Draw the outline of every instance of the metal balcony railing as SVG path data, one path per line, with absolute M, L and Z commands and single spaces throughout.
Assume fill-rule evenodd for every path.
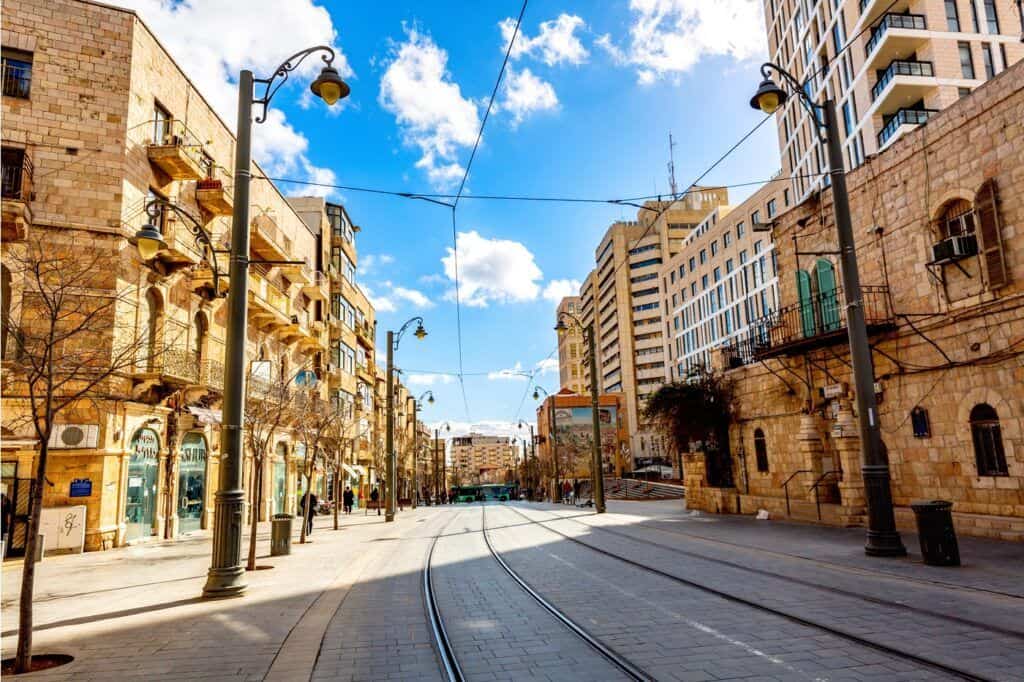
M 934 77 L 933 62 L 902 60 L 893 60 L 879 77 L 871 91 L 872 101 L 876 100 L 896 76 Z
M 920 30 L 926 30 L 926 21 L 925 16 L 913 14 L 885 14 L 878 23 L 872 28 L 870 37 L 865 46 L 865 58 L 869 57 L 890 28 Z
M 930 117 L 939 111 L 932 109 L 899 109 L 885 124 L 883 128 L 878 134 L 878 144 L 881 149 L 902 125 L 918 125 L 926 123 Z
M 18 200 L 27 202 L 31 200 L 33 185 L 33 166 L 30 154 L 24 149 L 4 147 L 2 151 L 2 198 Z
M 731 365 L 746 364 L 767 358 L 804 351 L 827 345 L 846 335 L 847 321 L 847 312 L 841 287 L 832 290 L 816 294 L 800 302 L 786 306 L 752 322 L 749 330 L 745 335 L 723 350 L 736 359 Z M 890 307 L 888 286 L 863 286 L 861 305 L 869 331 L 895 326 L 895 317 Z
M 32 64 L 19 63 L 15 63 L 4 61 L 2 67 L 2 92 L 3 96 L 25 99 L 29 98 L 31 88 Z

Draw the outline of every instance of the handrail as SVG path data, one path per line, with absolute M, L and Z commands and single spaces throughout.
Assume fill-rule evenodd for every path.
M 788 484 L 793 478 L 802 473 L 814 473 L 814 470 L 796 470 L 780 485 L 784 488 L 786 502 L 787 516 L 791 515 L 790 504 L 790 500 L 788 490 Z
M 817 517 L 820 522 L 821 518 L 821 510 L 819 490 L 820 485 L 827 476 L 834 474 L 840 475 L 843 473 L 838 470 L 830 470 L 825 472 L 820 476 L 818 478 L 808 490 L 814 490 L 815 494 L 815 499 L 817 510 Z

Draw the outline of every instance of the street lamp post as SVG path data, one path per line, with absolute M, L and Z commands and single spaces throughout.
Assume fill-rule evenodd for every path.
M 386 490 L 386 522 L 393 522 L 397 503 L 397 457 L 394 446 L 394 353 L 398 348 L 402 336 L 411 323 L 418 323 L 413 335 L 418 339 L 422 339 L 427 336 L 422 317 L 416 317 L 412 318 L 404 323 L 397 333 L 389 330 L 387 334 L 386 399 L 386 453 L 387 457 Z
M 560 473 L 557 446 L 557 434 L 555 422 L 555 398 L 540 386 L 536 386 L 533 395 L 534 400 L 539 400 L 541 391 L 547 397 L 551 397 L 551 403 L 549 409 L 549 424 L 551 451 L 553 463 L 553 468 L 555 492 L 551 502 L 561 502 Z
M 595 509 L 597 513 L 605 513 L 605 503 L 599 417 L 599 392 L 596 354 L 597 350 L 593 323 L 584 325 L 579 318 L 569 312 L 560 312 L 555 331 L 562 335 L 569 329 L 565 322 L 567 318 L 576 326 L 584 331 L 589 348 L 589 365 L 592 412 L 592 482 L 594 495 Z
M 418 399 L 409 398 L 413 400 L 412 420 L 413 438 L 413 476 L 412 474 L 413 488 L 411 505 L 414 510 L 417 506 L 417 499 L 419 495 L 419 485 L 417 473 L 417 468 L 419 459 L 417 419 L 416 415 L 420 405 L 426 396 L 428 404 L 433 404 L 435 401 L 432 391 L 428 390 L 421 395 Z
M 530 484 L 531 495 L 533 495 L 536 484 L 536 439 L 534 427 L 532 423 L 527 424 L 521 420 L 518 426 L 521 430 L 525 426 L 529 426 L 530 436 L 530 459 L 527 465 L 527 470 L 529 473 L 528 480 Z M 525 460 L 525 452 L 524 457 Z
M 874 385 L 874 369 L 864 316 L 863 302 L 852 225 L 835 103 L 830 98 L 821 104 L 815 103 L 791 74 L 773 63 L 764 63 L 761 68 L 763 80 L 750 102 L 752 107 L 772 115 L 791 95 L 771 79 L 770 72 L 775 71 L 792 89 L 820 127 L 824 128 L 830 168 L 829 175 L 833 198 L 835 218 L 844 288 L 852 371 L 854 376 L 862 458 L 862 471 L 868 515 L 868 524 L 865 553 L 872 556 L 905 556 L 906 550 L 896 529 L 887 459 L 882 455 L 880 431 Z
M 446 454 L 443 450 L 439 452 L 440 440 L 440 433 L 441 427 L 435 428 L 434 451 L 434 469 L 435 491 L 435 498 L 440 504 L 441 496 L 441 492 L 446 489 Z M 446 421 L 444 428 L 446 432 L 450 432 L 450 426 Z
M 249 250 L 249 217 L 253 105 L 263 106 L 256 123 L 265 121 L 270 101 L 289 76 L 309 55 L 319 52 L 324 63 L 319 76 L 311 85 L 312 92 L 331 106 L 349 94 L 349 88 L 332 65 L 336 53 L 329 46 L 315 46 L 292 55 L 275 70 L 270 78 L 255 78 L 251 70 L 240 71 L 230 260 L 223 410 L 222 414 L 220 479 L 215 498 L 215 508 L 212 559 L 203 593 L 203 597 L 226 597 L 241 594 L 246 588 L 241 558 L 244 493 L 242 487 L 245 380 L 245 360 Z M 256 96 L 256 84 L 265 87 L 261 96 Z

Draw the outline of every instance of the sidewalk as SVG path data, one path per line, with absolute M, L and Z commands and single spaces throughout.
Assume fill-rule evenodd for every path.
M 1024 598 L 1024 544 L 969 537 L 958 537 L 962 564 L 960 568 L 927 566 L 922 563 L 916 534 L 900 533 L 909 556 L 897 559 L 867 557 L 863 551 L 865 532 L 863 528 L 842 528 L 777 520 L 759 521 L 750 515 L 721 515 L 685 510 L 685 501 L 626 501 L 608 500 L 607 509 L 610 514 L 587 520 L 595 525 L 630 525 L 639 523 L 675 533 L 689 540 L 730 545 L 738 549 L 783 557 L 798 558 L 851 571 L 866 571 L 935 582 L 955 587 L 994 592 Z M 592 510 L 563 507 L 578 513 Z M 551 510 L 561 509 L 559 505 L 544 505 Z
M 37 568 L 34 653 L 65 653 L 76 657 L 72 664 L 31 675 L 32 679 L 89 681 L 119 679 L 171 680 L 194 679 L 308 679 L 324 630 L 354 577 L 389 544 L 376 541 L 416 531 L 419 513 L 407 510 L 392 524 L 384 524 L 383 516 L 356 514 L 341 517 L 341 530 L 334 532 L 332 516 L 319 516 L 309 544 L 299 546 L 296 522 L 291 556 L 269 557 L 269 524 L 260 524 L 257 551 L 258 570 L 247 574 L 249 588 L 242 598 L 210 601 L 200 597 L 211 552 L 209 532 L 171 542 L 157 541 L 115 550 L 46 558 Z M 3 657 L 12 656 L 16 643 L 21 562 L 4 562 L 2 587 Z M 248 546 L 248 533 L 244 534 L 243 559 Z

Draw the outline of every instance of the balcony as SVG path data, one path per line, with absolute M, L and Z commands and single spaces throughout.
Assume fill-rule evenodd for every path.
M 213 288 L 213 271 L 204 260 L 197 264 L 197 266 L 192 272 L 192 285 L 194 289 L 209 288 Z M 219 294 L 225 294 L 229 289 L 229 278 L 230 256 L 226 253 L 219 253 L 215 255 L 220 275 L 218 280 Z
M 250 240 L 251 251 L 258 257 L 267 260 L 289 260 L 292 247 L 291 240 L 285 235 L 271 215 L 265 213 L 252 219 L 251 223 Z
M 313 271 L 309 280 L 302 285 L 301 292 L 310 299 L 315 301 L 318 300 L 325 301 L 329 299 L 329 295 L 330 283 L 327 275 L 320 271 Z
M 200 374 L 196 354 L 179 345 L 168 342 L 161 346 L 158 344 L 141 350 L 136 362 L 136 368 L 133 374 L 133 378 L 152 384 L 165 383 L 175 385 L 197 384 Z
M 282 328 L 292 323 L 290 301 L 281 289 L 266 279 L 264 275 L 254 270 L 249 275 L 250 316 L 257 326 L 272 328 Z
M 373 383 L 375 379 L 375 375 L 370 365 L 364 364 L 357 364 L 356 369 L 357 378 L 362 380 L 369 384 Z
M 214 169 L 210 176 L 197 181 L 195 189 L 195 198 L 198 205 L 206 212 L 215 216 L 227 216 L 233 213 L 233 203 L 232 186 L 230 182 L 230 177 L 218 169 Z
M 30 154 L 24 149 L 4 147 L 2 151 L 2 238 L 5 242 L 26 240 L 33 219 L 31 205 L 34 196 L 33 187 L 33 166 Z
M 878 24 L 872 28 L 870 37 L 865 44 L 865 59 L 868 68 L 878 68 L 899 58 L 914 54 L 927 39 L 927 28 L 926 19 L 924 15 L 888 13 L 882 16 Z
M 309 266 L 305 260 L 280 265 L 281 271 L 291 282 L 303 284 L 308 284 L 314 279 L 314 272 Z
M 154 137 L 147 147 L 147 155 L 152 165 L 156 167 L 173 180 L 199 180 L 206 177 L 209 160 L 205 157 L 202 144 L 194 133 L 188 129 L 184 122 L 176 119 L 154 120 Z
M 883 128 L 877 135 L 879 152 L 890 143 L 894 141 L 910 130 L 926 123 L 930 117 L 938 112 L 932 109 L 899 109 L 892 117 L 887 120 Z
M 375 348 L 373 327 L 367 323 L 356 323 L 355 330 L 357 341 L 368 350 L 373 351 Z
M 845 341 L 847 337 L 847 312 L 841 288 L 837 288 L 832 291 L 813 295 L 809 300 L 786 306 L 769 315 L 754 321 L 746 338 L 736 342 L 734 346 L 735 354 L 743 363 L 781 356 L 797 354 Z M 896 321 L 889 303 L 889 291 L 887 286 L 863 286 L 862 291 L 862 308 L 869 333 L 895 328 Z
M 224 366 L 221 361 L 209 359 L 201 360 L 200 367 L 200 378 L 199 383 L 205 387 L 217 391 L 222 391 L 224 384 Z
M 922 99 L 932 91 L 937 85 L 932 62 L 901 60 L 894 60 L 879 76 L 871 91 L 874 113 L 882 116 L 893 113 L 901 108 L 906 108 Z

